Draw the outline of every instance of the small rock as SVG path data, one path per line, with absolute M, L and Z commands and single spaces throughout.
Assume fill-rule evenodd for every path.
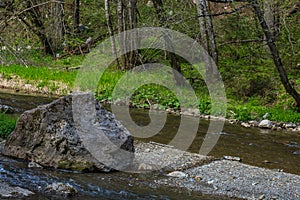
M 237 122 L 237 120 L 235 119 L 230 119 L 229 122 L 231 124 L 236 124 Z
M 292 153 L 295 155 L 300 155 L 300 151 L 296 151 Z
M 299 144 L 296 142 L 288 142 L 290 143 L 287 143 L 284 145 L 290 147 L 295 148 L 300 148 L 300 144 Z
M 197 181 L 200 181 L 204 178 L 201 176 L 196 176 L 193 178 Z
M 251 125 L 245 122 L 243 122 L 242 121 L 241 126 L 248 128 L 252 126 Z
M 214 182 L 214 180 L 211 180 L 206 183 L 210 184 L 213 184 Z
M 261 200 L 265 199 L 265 195 L 264 194 L 262 195 L 257 199 Z
M 29 168 L 44 168 L 42 166 L 37 163 L 33 162 L 29 162 L 28 165 Z
M 204 119 L 208 119 L 206 120 L 210 119 L 210 115 L 206 115 L 205 114 Z
M 293 129 L 297 127 L 297 125 L 293 123 L 287 123 L 289 124 L 285 124 L 284 127 L 287 129 Z
M 15 109 L 11 107 L 6 105 L 0 105 L 0 111 L 5 113 L 8 114 L 12 114 L 16 111 L 13 110 Z
M 297 127 L 292 130 L 292 131 L 299 132 L 300 132 L 300 126 L 297 126 Z
M 271 161 L 265 160 L 262 162 L 266 164 L 273 163 Z
M 236 161 L 241 162 L 242 160 L 242 159 L 238 157 L 228 156 L 226 156 L 222 157 L 226 160 Z
M 270 120 L 263 120 L 259 123 L 258 127 L 260 128 L 264 128 L 271 129 L 273 124 L 272 123 Z
M 45 188 L 45 192 L 48 193 L 64 196 L 74 196 L 77 192 L 77 190 L 71 185 L 67 183 L 67 184 L 62 183 L 58 182 L 60 183 L 53 183 L 49 185 Z
M 259 123 L 259 122 L 252 120 L 254 121 L 250 121 L 248 122 L 251 126 L 255 127 L 258 127 Z
M 188 175 L 182 172 L 178 171 L 173 171 L 175 172 L 172 172 L 168 174 L 167 175 L 167 176 L 179 178 L 184 178 L 188 176 Z

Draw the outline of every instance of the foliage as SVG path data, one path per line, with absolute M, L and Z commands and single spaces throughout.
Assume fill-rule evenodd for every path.
M 14 130 L 17 119 L 16 117 L 13 117 L 1 112 L 0 113 L 0 137 L 5 139 L 10 133 Z

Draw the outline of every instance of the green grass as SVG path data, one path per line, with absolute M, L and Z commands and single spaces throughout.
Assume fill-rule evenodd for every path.
M 227 118 L 233 118 L 242 121 L 258 120 L 262 120 L 262 116 L 267 113 L 269 114 L 267 118 L 268 119 L 272 121 L 283 122 L 300 122 L 300 113 L 295 110 L 297 109 L 289 108 L 285 108 L 278 105 L 274 106 L 263 106 L 256 104 L 260 102 L 255 102 L 255 104 L 252 102 L 245 103 L 241 102 L 230 102 L 229 104 L 228 102 Z
M 12 116 L 10 116 L 4 113 L 0 113 L 0 137 L 4 139 L 14 130 L 16 124 L 17 118 Z
M 8 78 L 12 75 L 16 75 L 20 77 L 21 79 L 35 81 L 42 81 L 39 86 L 49 85 L 49 81 L 59 81 L 67 84 L 71 86 L 72 86 L 73 83 L 75 79 L 77 72 L 75 71 L 69 71 L 57 69 L 51 69 L 47 67 L 29 67 L 27 68 L 23 66 L 19 65 L 12 65 L 8 66 L 0 66 L 0 72 L 4 77 Z

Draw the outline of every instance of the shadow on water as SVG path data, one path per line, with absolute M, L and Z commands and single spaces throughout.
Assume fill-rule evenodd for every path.
M 27 164 L 21 161 L 15 160 L 0 156 L 0 179 L 12 185 L 18 186 L 35 191 L 38 195 L 29 199 L 56 199 L 52 196 L 46 197 L 42 194 L 42 189 L 54 182 L 70 183 L 79 191 L 79 195 L 71 199 L 198 199 L 215 199 L 215 197 L 183 193 L 156 188 L 152 183 L 155 177 L 159 179 L 159 176 L 139 177 L 145 175 L 123 173 L 119 172 L 106 174 L 101 173 L 95 174 L 92 173 L 84 174 L 53 170 L 41 169 L 33 169 L 27 168 Z M 217 144 L 209 155 L 220 157 L 227 155 L 240 157 L 244 163 L 267 168 L 278 169 L 283 169 L 283 171 L 300 175 L 300 156 L 296 152 L 300 152 L 300 135 L 292 132 L 263 130 L 255 128 L 245 128 L 229 124 L 225 124 L 223 131 Z M 1 104 L 11 106 L 21 111 L 33 108 L 39 105 L 51 102 L 54 98 L 28 96 L 28 95 L 13 94 L 0 92 Z M 176 134 L 180 123 L 180 117 L 175 115 L 168 115 L 167 122 L 161 132 L 150 138 L 144 139 L 142 141 L 153 141 L 168 144 Z M 209 121 L 205 120 L 201 120 L 196 138 L 188 151 L 198 153 L 208 127 Z M 150 120 L 147 110 L 131 109 L 131 116 L 136 123 L 144 126 L 149 124 Z

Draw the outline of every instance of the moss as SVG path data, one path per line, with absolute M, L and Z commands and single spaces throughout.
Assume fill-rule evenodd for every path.
M 74 161 L 66 160 L 62 160 L 58 162 L 58 168 L 63 169 L 75 171 L 84 171 L 88 170 L 88 171 L 94 167 L 94 164 L 91 162 Z

